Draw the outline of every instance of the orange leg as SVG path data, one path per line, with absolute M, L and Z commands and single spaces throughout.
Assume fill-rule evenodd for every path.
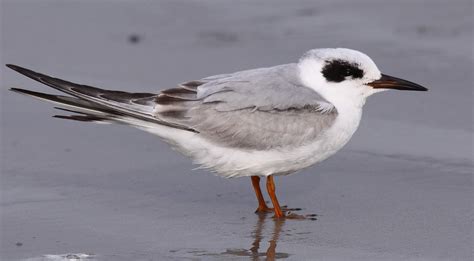
M 251 176 L 252 184 L 256 194 L 256 196 L 258 200 L 258 204 L 259 204 L 257 209 L 256 212 L 269 212 L 273 210 L 267 206 L 264 199 L 263 195 L 260 188 L 260 177 L 256 176 Z
M 275 186 L 273 178 L 273 176 L 271 175 L 267 177 L 267 182 L 266 184 L 268 193 L 271 199 L 274 209 L 276 218 L 282 218 L 285 216 L 281 209 L 281 208 L 275 193 Z
M 282 208 L 281 208 L 275 193 L 275 187 L 274 180 L 272 175 L 271 175 L 267 177 L 267 190 L 272 202 L 274 209 L 275 215 L 274 217 L 278 219 L 284 218 L 286 219 L 307 220 L 317 220 L 316 216 L 318 216 L 315 214 L 303 215 L 298 215 L 294 213 L 288 212 L 286 215 L 282 210 Z M 285 212 L 289 210 L 302 210 L 300 209 L 290 209 L 284 208 Z

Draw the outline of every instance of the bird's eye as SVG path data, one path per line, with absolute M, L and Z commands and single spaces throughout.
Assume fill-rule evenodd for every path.
M 352 74 L 352 70 L 349 68 L 348 67 L 345 71 L 345 76 L 350 76 Z
M 341 82 L 345 80 L 351 79 L 359 79 L 363 77 L 363 71 L 359 68 L 358 64 L 351 63 L 347 61 L 341 60 L 331 60 L 327 61 L 321 72 L 328 82 Z

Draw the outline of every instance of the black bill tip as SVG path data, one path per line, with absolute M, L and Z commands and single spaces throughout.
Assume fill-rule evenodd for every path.
M 382 73 L 382 77 L 379 79 L 374 81 L 367 84 L 375 89 L 393 89 L 398 90 L 419 91 L 428 91 L 428 89 L 420 85 L 406 80 L 391 76 L 383 74 Z

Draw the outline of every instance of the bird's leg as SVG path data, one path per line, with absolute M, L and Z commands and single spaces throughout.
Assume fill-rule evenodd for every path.
M 263 195 L 260 188 L 260 177 L 256 176 L 251 176 L 252 184 L 256 194 L 256 196 L 258 200 L 258 207 L 256 211 L 258 213 L 270 212 L 273 210 L 267 206 L 264 199 Z
M 267 190 L 272 202 L 274 209 L 275 215 L 274 217 L 278 219 L 279 218 L 291 219 L 304 220 L 316 220 L 316 214 L 304 215 L 298 215 L 294 213 L 289 212 L 286 214 L 282 211 L 275 193 L 275 186 L 273 178 L 273 176 L 271 175 L 267 177 Z M 286 213 L 286 211 L 288 209 L 284 209 Z
M 266 185 L 268 193 L 270 197 L 274 208 L 275 216 L 277 218 L 281 218 L 285 216 L 283 212 L 282 211 L 277 198 L 275 194 L 275 186 L 273 178 L 273 176 L 271 175 L 267 177 L 267 181 Z

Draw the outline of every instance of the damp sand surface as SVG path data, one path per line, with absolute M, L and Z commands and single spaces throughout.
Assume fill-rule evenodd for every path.
M 17 64 L 76 82 L 125 91 L 155 92 L 178 83 L 220 73 L 293 62 L 306 50 L 317 47 L 348 47 L 368 53 L 385 73 L 420 83 L 431 90 L 425 93 L 389 92 L 378 94 L 368 100 L 360 128 L 349 144 L 337 155 L 296 175 L 275 179 L 281 203 L 301 209 L 302 214 L 319 214 L 316 221 L 277 220 L 253 214 L 257 204 L 248 178 L 226 180 L 194 168 L 189 160 L 173 151 L 156 137 L 124 126 L 86 124 L 50 118 L 58 112 L 49 105 L 7 91 L 8 86 L 55 92 L 10 70 L 1 69 L 1 101 L 0 260 L 331 260 L 472 260 L 472 144 L 473 140 L 472 109 L 472 48 L 472 1 L 366 1 L 268 1 L 261 3 L 226 1 L 162 1 L 113 2 L 9 1 L 1 3 L 2 30 L 1 62 Z

